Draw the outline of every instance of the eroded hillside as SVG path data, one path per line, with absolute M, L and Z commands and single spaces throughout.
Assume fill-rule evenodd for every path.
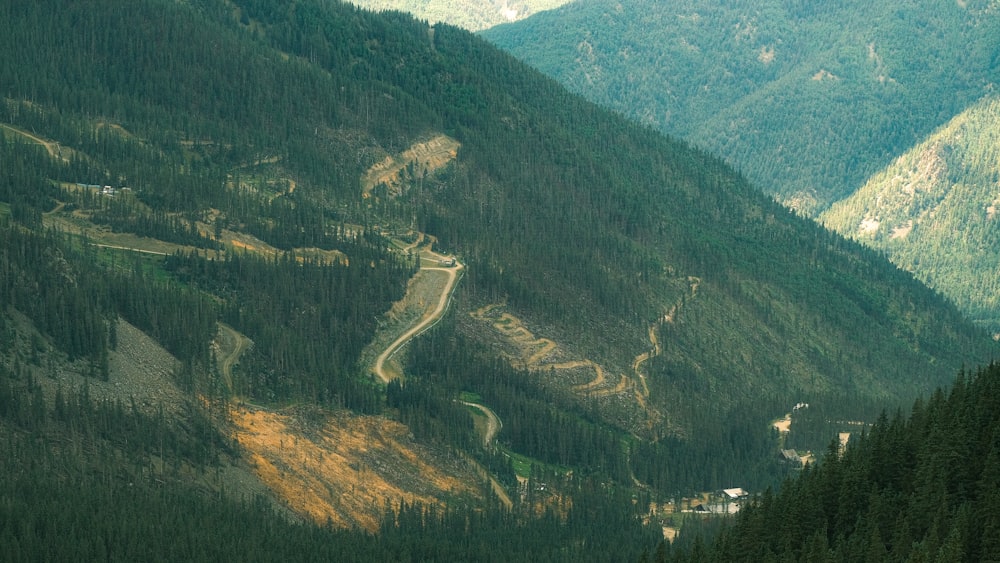
M 339 527 L 359 527 L 375 533 L 388 512 L 398 508 L 401 502 L 431 506 L 452 502 L 480 502 L 482 493 L 474 484 L 479 480 L 467 462 L 442 450 L 435 451 L 414 442 L 407 428 L 400 423 L 379 417 L 363 417 L 344 412 L 329 414 L 322 411 L 278 412 L 244 405 L 231 407 L 230 415 L 234 428 L 234 436 L 242 448 L 253 471 L 287 507 L 323 526 L 328 522 Z

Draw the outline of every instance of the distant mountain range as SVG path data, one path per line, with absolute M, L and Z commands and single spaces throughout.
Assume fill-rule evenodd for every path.
M 892 164 L 870 178 L 864 186 L 848 198 L 836 203 L 818 219 L 832 229 L 882 250 L 898 265 L 917 274 L 927 284 L 952 298 L 976 320 L 995 332 L 1000 333 L 1000 99 L 988 97 L 970 107 L 895 160 Z
M 566 4 L 569 0 L 490 0 L 486 1 L 460 0 L 356 0 L 350 3 L 374 11 L 395 10 L 411 13 L 414 17 L 434 23 L 446 23 L 474 31 L 482 30 L 495 25 L 523 19 L 536 13 Z
M 944 3 L 930 1 L 813 3 L 766 0 L 751 2 L 657 2 L 649 0 L 600 1 L 573 3 L 526 20 L 484 31 L 483 36 L 592 100 L 721 155 L 762 189 L 810 216 L 854 192 L 873 174 L 993 88 L 1000 69 L 1000 6 L 993 0 Z

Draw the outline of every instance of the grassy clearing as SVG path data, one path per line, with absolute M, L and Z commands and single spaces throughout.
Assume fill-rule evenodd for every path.
M 534 463 L 540 463 L 538 461 L 516 453 L 510 453 L 511 463 L 516 475 L 527 478 L 530 477 L 531 472 L 531 468 Z
M 501 452 L 506 456 L 511 459 L 512 468 L 518 477 L 527 478 L 531 476 L 532 465 L 548 472 L 553 472 L 561 474 L 567 474 L 572 470 L 563 466 L 548 464 L 534 458 L 520 454 L 500 445 Z
M 466 391 L 462 391 L 459 396 L 459 401 L 473 403 L 481 403 L 482 399 L 481 395 L 478 393 Z

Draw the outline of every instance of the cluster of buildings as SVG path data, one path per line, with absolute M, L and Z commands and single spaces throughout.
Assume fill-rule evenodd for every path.
M 104 185 L 77 183 L 78 187 L 87 189 L 98 190 L 101 195 L 109 197 L 113 197 L 120 191 L 124 192 L 131 189 L 127 187 L 116 188 L 109 185 Z

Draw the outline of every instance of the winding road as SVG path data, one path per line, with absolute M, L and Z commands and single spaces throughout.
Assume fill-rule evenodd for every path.
M 476 403 L 461 401 L 462 404 L 476 409 L 483 413 L 487 418 L 487 428 L 484 437 L 484 447 L 488 447 L 490 443 L 494 440 L 499 431 L 502 427 L 502 423 L 498 416 L 490 409 L 483 405 Z
M 5 129 L 11 132 L 22 136 L 44 147 L 51 157 L 65 162 L 69 162 L 68 158 L 62 154 L 62 150 L 57 142 L 47 140 L 22 129 L 6 124 L 0 124 L 0 128 Z
M 435 252 L 428 247 L 422 250 L 420 255 L 421 265 L 421 272 L 427 271 L 444 272 L 448 277 L 435 307 L 431 312 L 423 314 L 417 322 L 398 337 L 377 356 L 372 371 L 379 380 L 387 384 L 397 376 L 386 372 L 386 364 L 394 354 L 411 340 L 416 337 L 439 321 L 447 310 L 450 299 L 459 279 L 460 272 L 465 268 L 456 258 Z M 507 509 L 511 509 L 513 503 L 503 486 L 478 462 L 466 454 L 461 454 L 464 459 L 482 476 L 488 480 L 496 496 Z M 482 405 L 462 401 L 465 405 L 475 408 L 487 416 L 487 430 L 484 436 L 484 447 L 488 447 L 494 439 L 502 426 L 500 419 L 491 409 Z M 424 242 L 425 238 L 421 233 L 416 242 L 403 249 L 408 252 Z M 424 266 L 425 263 L 433 265 Z
M 387 384 L 395 378 L 386 373 L 385 364 L 395 353 L 413 338 L 432 326 L 442 317 L 446 310 L 460 273 L 464 266 L 452 257 L 439 254 L 426 249 L 421 257 L 421 263 L 428 260 L 441 266 L 421 267 L 421 271 L 438 271 L 445 272 L 448 278 L 435 309 L 421 317 L 421 319 L 390 344 L 376 359 L 372 371 L 383 383 Z M 450 266 L 443 266 L 448 263 L 454 264 Z

